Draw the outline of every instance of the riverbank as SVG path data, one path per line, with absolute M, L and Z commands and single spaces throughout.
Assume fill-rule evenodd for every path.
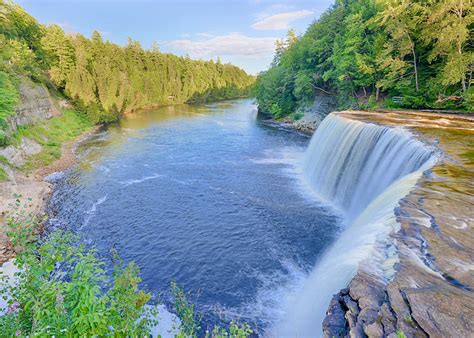
M 75 152 L 77 145 L 90 136 L 100 128 L 100 126 L 96 126 L 84 132 L 75 138 L 62 144 L 60 157 L 52 162 L 43 167 L 37 168 L 30 172 L 25 172 L 15 168 L 11 168 L 8 173 L 9 179 L 0 183 L 0 265 L 14 257 L 15 251 L 10 242 L 7 235 L 8 229 L 7 221 L 9 216 L 16 211 L 15 203 L 18 198 L 24 206 L 23 211 L 27 212 L 40 219 L 45 216 L 45 209 L 53 190 L 52 184 L 45 181 L 45 177 L 54 173 L 65 171 L 76 163 L 77 158 Z
M 454 115 L 417 112 L 388 112 L 382 113 L 350 112 L 341 114 L 346 118 L 396 127 L 402 126 L 411 131 L 419 138 L 437 147 L 442 154 L 437 164 L 419 180 L 414 189 L 400 203 L 394 211 L 401 229 L 390 235 L 391 246 L 386 248 L 383 254 L 385 258 L 375 270 L 382 273 L 376 274 L 370 261 L 360 265 L 358 273 L 346 288 L 333 297 L 323 324 L 324 336 L 370 337 L 393 336 L 402 333 L 409 337 L 442 336 L 470 336 L 474 330 L 474 321 L 472 315 L 474 311 L 474 267 L 472 263 L 474 256 L 474 245 L 472 209 L 474 188 L 472 180 L 474 173 L 472 146 L 474 142 L 474 117 L 467 115 Z

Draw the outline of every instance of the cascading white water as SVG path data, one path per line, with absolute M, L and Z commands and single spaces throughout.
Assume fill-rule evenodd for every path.
M 419 141 L 414 138 L 406 131 L 348 119 L 332 113 L 322 122 L 311 141 L 306 154 L 304 171 L 305 177 L 314 190 L 324 199 L 334 204 L 347 214 L 350 219 L 354 219 L 381 193 L 392 183 L 399 178 L 417 170 L 431 157 L 432 152 Z
M 425 170 L 434 164 L 435 158 L 433 151 L 417 140 L 408 131 L 353 120 L 336 114 L 330 114 L 321 124 L 314 135 L 307 150 L 304 167 L 304 175 L 314 191 L 323 199 L 336 205 L 346 216 L 346 227 L 333 245 L 316 265 L 302 289 L 290 296 L 286 304 L 285 317 L 274 333 L 279 336 L 302 337 L 310 337 L 321 336 L 323 319 L 332 296 L 347 285 L 356 273 L 360 263 L 369 259 L 375 259 L 382 254 L 378 248 L 393 230 L 398 227 L 394 211 L 400 200 L 409 193 Z

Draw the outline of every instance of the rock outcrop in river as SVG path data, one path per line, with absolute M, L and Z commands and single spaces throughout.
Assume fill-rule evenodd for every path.
M 474 331 L 474 225 L 472 209 L 474 202 L 474 159 L 473 155 L 474 135 L 474 117 L 423 113 L 372 113 L 354 112 L 343 115 L 347 118 L 393 126 L 405 126 L 426 142 L 437 145 L 443 155 L 427 176 L 423 176 L 409 195 L 404 198 L 395 212 L 401 229 L 390 236 L 394 246 L 386 249 L 386 259 L 378 269 L 386 272 L 394 269 L 393 273 L 374 274 L 374 269 L 361 264 L 357 274 L 348 287 L 333 297 L 323 324 L 323 329 L 325 337 L 392 337 L 403 332 L 408 337 L 470 337 Z

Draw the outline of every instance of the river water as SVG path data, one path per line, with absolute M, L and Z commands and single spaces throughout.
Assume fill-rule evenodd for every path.
M 171 310 L 170 282 L 174 280 L 189 293 L 189 297 L 203 317 L 203 329 L 237 320 L 249 322 L 259 334 L 281 319 L 281 304 L 293 290 L 300 288 L 316 261 L 337 236 L 339 220 L 331 209 L 318 201 L 301 179 L 301 159 L 310 139 L 304 135 L 262 123 L 257 118 L 256 108 L 251 100 L 237 100 L 203 105 L 182 105 L 143 111 L 128 115 L 117 125 L 112 125 L 78 146 L 79 164 L 58 178 L 51 204 L 51 224 L 66 226 L 79 233 L 84 240 L 97 248 L 100 256 L 110 262 L 112 247 L 126 261 L 134 260 L 140 268 L 144 288 L 154 294 L 154 300 L 163 303 Z

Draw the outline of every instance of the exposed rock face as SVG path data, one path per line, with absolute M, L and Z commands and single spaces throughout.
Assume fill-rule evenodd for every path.
M 407 125 L 424 140 L 440 142 L 438 146 L 444 154 L 440 162 L 432 169 L 431 173 L 423 177 L 409 195 L 402 200 L 396 214 L 401 227 L 399 231 L 390 238 L 396 247 L 398 262 L 394 265 L 395 275 L 383 279 L 374 272 L 374 267 L 368 269 L 362 264 L 357 274 L 348 287 L 334 296 L 323 324 L 323 332 L 326 337 L 393 337 L 402 331 L 406 337 L 474 337 L 474 222 L 472 209 L 474 204 L 474 163 L 472 159 L 472 145 L 474 141 L 474 117 L 401 113 L 374 114 L 354 113 L 352 118 L 384 124 Z
M 21 144 L 17 147 L 11 145 L 4 148 L 0 148 L 0 156 L 4 156 L 10 163 L 16 166 L 22 166 L 25 162 L 27 157 L 41 152 L 42 148 L 41 145 L 36 142 L 25 137 L 22 137 Z
M 14 132 L 19 125 L 31 125 L 60 114 L 54 103 L 48 91 L 44 85 L 37 84 L 28 79 L 22 78 L 20 85 L 20 93 L 21 99 L 19 104 L 16 108 L 16 114 L 8 119 L 9 128 L 8 133 L 10 134 Z
M 327 115 L 335 110 L 337 106 L 337 99 L 333 96 L 322 96 L 315 96 L 314 101 L 309 105 L 298 108 L 299 109 L 295 112 L 302 115 L 302 117 L 296 121 L 290 119 L 286 119 L 275 121 L 271 113 L 259 111 L 258 113 L 260 118 L 270 124 L 272 124 L 287 128 L 295 129 L 307 134 L 312 134 L 320 123 Z
M 297 111 L 303 113 L 303 117 L 295 122 L 293 124 L 296 129 L 307 133 L 311 133 L 315 131 L 320 122 L 331 112 L 335 110 L 337 106 L 337 102 L 336 97 L 332 96 L 326 96 L 320 95 L 315 97 L 312 104 L 301 108 Z

